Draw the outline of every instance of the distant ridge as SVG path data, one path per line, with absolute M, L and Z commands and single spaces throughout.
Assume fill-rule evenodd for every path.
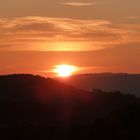
M 105 91 L 113 91 L 118 90 L 124 93 L 128 94 L 132 94 L 137 96 L 140 97 L 140 85 L 139 87 L 140 81 L 140 74 L 136 74 L 120 73 L 95 73 L 91 74 L 87 74 L 75 75 L 65 80 L 66 79 L 58 79 L 64 82 L 72 85 L 78 88 L 84 89 L 85 90 L 92 91 L 93 88 L 96 88 L 101 89 Z

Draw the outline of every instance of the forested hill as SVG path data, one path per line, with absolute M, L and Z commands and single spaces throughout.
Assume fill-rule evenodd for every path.
M 101 89 L 105 91 L 113 91 L 118 90 L 126 94 L 132 94 L 138 97 L 140 97 L 140 85 L 139 87 L 140 81 L 140 74 L 136 74 L 118 73 L 95 73 L 91 74 L 87 74 L 75 75 L 69 78 L 65 79 L 60 78 L 58 79 L 64 82 L 72 85 L 78 88 L 84 89 L 90 91 L 92 91 L 93 88 L 96 88 Z
M 21 74 L 19 75 L 14 75 L 0 76 L 0 109 L 1 113 L 0 118 L 0 126 L 1 132 L 7 136 L 11 133 L 17 135 L 22 136 L 23 134 L 28 135 L 37 139 L 36 134 L 51 140 L 53 135 L 57 137 L 54 139 L 60 139 L 64 138 L 69 140 L 78 138 L 83 139 L 100 137 L 104 137 L 105 135 L 116 136 L 120 136 L 124 135 L 129 137 L 131 135 L 139 135 L 140 126 L 140 99 L 132 95 L 125 95 L 118 91 L 114 92 L 105 92 L 96 89 L 91 92 L 85 91 L 49 78 L 45 78 L 37 76 Z

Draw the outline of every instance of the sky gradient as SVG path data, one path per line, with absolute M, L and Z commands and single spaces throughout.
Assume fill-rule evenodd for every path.
M 1 0 L 0 3 L 0 74 L 19 73 L 33 73 L 41 74 L 50 69 L 55 65 L 65 63 L 75 65 L 82 69 L 79 73 L 106 72 L 117 72 L 140 73 L 140 7 L 139 9 L 140 1 L 138 0 L 80 0 L 76 1 L 68 0 L 26 0 L 22 1 L 16 0 Z

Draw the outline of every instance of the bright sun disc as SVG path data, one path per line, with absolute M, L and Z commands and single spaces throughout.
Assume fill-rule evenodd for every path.
M 58 76 L 63 77 L 68 77 L 72 75 L 76 70 L 76 67 L 71 65 L 61 64 L 63 65 L 56 65 L 54 70 L 55 74 L 56 72 Z

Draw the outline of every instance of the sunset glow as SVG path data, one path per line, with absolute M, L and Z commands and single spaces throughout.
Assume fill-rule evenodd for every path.
M 58 75 L 56 76 L 63 77 L 68 77 L 72 75 L 76 70 L 76 67 L 71 65 L 63 64 L 61 65 L 59 65 L 55 66 L 54 72 Z
M 111 72 L 112 73 L 140 73 L 140 16 L 140 0 L 34 0 L 25 0 L 21 1 L 17 0 L 0 0 L 0 29 L 1 33 L 0 40 L 0 74 L 23 73 L 28 73 L 52 77 L 61 75 L 64 77 L 68 75 L 78 74 L 97 73 Z M 78 71 L 73 69 L 67 72 L 64 69 L 55 67 L 55 71 L 52 70 L 55 65 L 60 65 L 62 64 L 74 65 L 78 66 Z M 61 73 L 57 71 L 61 69 Z

